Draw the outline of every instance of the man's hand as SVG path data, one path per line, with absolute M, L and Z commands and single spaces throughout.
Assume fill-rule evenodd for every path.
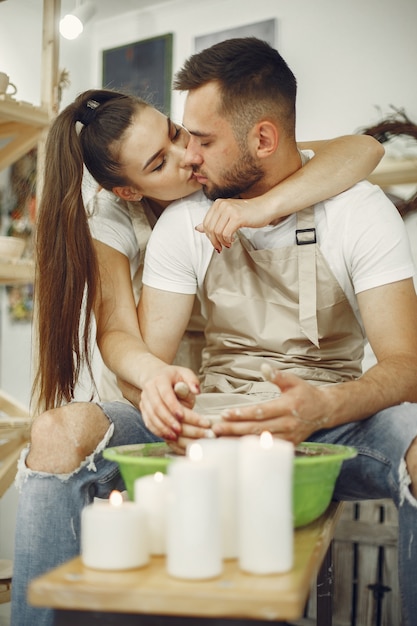
M 222 413 L 222 421 L 213 425 L 212 429 L 216 436 L 241 436 L 249 434 L 260 434 L 264 431 L 269 431 L 273 435 L 297 444 L 305 440 L 314 432 L 322 428 L 330 427 L 329 418 L 326 412 L 329 408 L 321 387 L 316 387 L 294 375 L 271 369 L 267 371 L 263 368 L 263 374 L 280 388 L 281 394 L 278 398 L 260 403 L 232 409 Z

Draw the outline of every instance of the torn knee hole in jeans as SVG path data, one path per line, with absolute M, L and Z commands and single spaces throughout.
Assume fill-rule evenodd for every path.
M 15 484 L 19 492 L 23 484 L 29 477 L 34 476 L 48 478 L 57 478 L 63 481 L 63 482 L 68 480 L 73 476 L 80 472 L 85 467 L 90 471 L 97 471 L 95 461 L 97 455 L 103 451 L 107 447 L 108 443 L 112 436 L 114 431 L 114 425 L 112 422 L 103 438 L 98 444 L 94 451 L 84 459 L 80 465 L 72 472 L 64 474 L 54 474 L 33 470 L 27 467 L 26 460 L 30 447 L 28 446 L 23 450 L 18 461 L 17 472 L 15 479 Z
M 405 459 L 401 459 L 399 470 L 400 492 L 400 497 L 399 506 L 403 505 L 405 500 L 406 500 L 413 506 L 417 508 L 417 501 L 411 492 L 410 487 L 412 481 L 408 471 Z

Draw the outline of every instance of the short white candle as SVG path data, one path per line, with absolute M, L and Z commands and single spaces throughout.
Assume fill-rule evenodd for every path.
M 106 570 L 118 570 L 131 569 L 145 565 L 149 562 L 149 555 L 147 529 L 145 512 L 133 502 L 124 502 L 120 493 L 116 491 L 111 494 L 108 502 L 98 502 L 90 504 L 83 509 L 81 517 L 81 557 L 84 565 L 95 569 Z
M 294 449 L 292 443 L 272 437 L 270 433 L 265 432 L 259 437 L 250 435 L 242 437 L 239 445 L 238 462 L 238 475 L 239 493 L 238 497 L 239 515 L 239 564 L 242 570 L 255 574 L 270 574 L 288 571 L 293 566 L 293 532 L 292 505 L 292 484 Z
M 203 454 L 203 459 L 217 466 L 219 473 L 221 530 L 222 538 L 222 558 L 229 559 L 237 558 L 238 554 L 238 529 L 237 506 L 237 464 L 238 448 L 240 439 L 231 437 L 221 437 L 216 439 L 204 439 L 197 441 L 202 448 Z M 188 455 L 190 448 L 187 448 Z
M 166 552 L 166 528 L 167 506 L 168 490 L 170 481 L 170 477 L 160 472 L 156 472 L 155 474 L 142 477 L 135 480 L 134 487 L 134 500 L 145 510 L 149 533 L 149 547 L 151 555 L 164 555 Z
M 185 579 L 206 579 L 215 577 L 221 574 L 222 566 L 220 520 L 220 503 L 218 479 L 218 470 L 211 464 L 201 460 L 202 452 L 198 443 L 188 458 L 174 460 L 168 467 L 168 473 L 171 479 L 170 491 L 168 503 L 167 552 L 167 571 L 170 576 Z

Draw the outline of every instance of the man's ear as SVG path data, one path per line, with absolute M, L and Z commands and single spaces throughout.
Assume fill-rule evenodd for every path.
M 138 201 L 142 200 L 143 196 L 136 188 L 125 186 L 120 187 L 114 187 L 112 190 L 115 195 L 126 201 Z
M 278 148 L 279 140 L 279 131 L 277 127 L 273 122 L 267 120 L 263 120 L 253 127 L 253 136 L 256 153 L 259 158 L 265 158 L 274 154 Z

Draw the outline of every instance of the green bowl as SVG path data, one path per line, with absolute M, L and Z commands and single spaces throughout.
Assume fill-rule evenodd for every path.
M 305 442 L 296 446 L 296 454 L 294 462 L 294 471 L 293 514 L 295 527 L 301 527 L 315 520 L 326 510 L 332 499 L 335 484 L 340 472 L 343 461 L 354 457 L 358 454 L 354 448 L 340 445 L 312 443 Z
M 294 482 L 293 505 L 294 527 L 301 527 L 315 520 L 326 510 L 331 501 L 336 481 L 339 474 L 343 461 L 355 457 L 357 453 L 354 448 L 339 445 L 312 443 L 302 443 L 297 446 L 294 461 Z M 134 500 L 134 483 L 137 478 L 157 472 L 167 473 L 168 464 L 176 457 L 166 443 L 156 443 L 154 444 L 138 444 L 108 448 L 103 451 L 103 455 L 106 459 L 117 462 L 130 499 Z

